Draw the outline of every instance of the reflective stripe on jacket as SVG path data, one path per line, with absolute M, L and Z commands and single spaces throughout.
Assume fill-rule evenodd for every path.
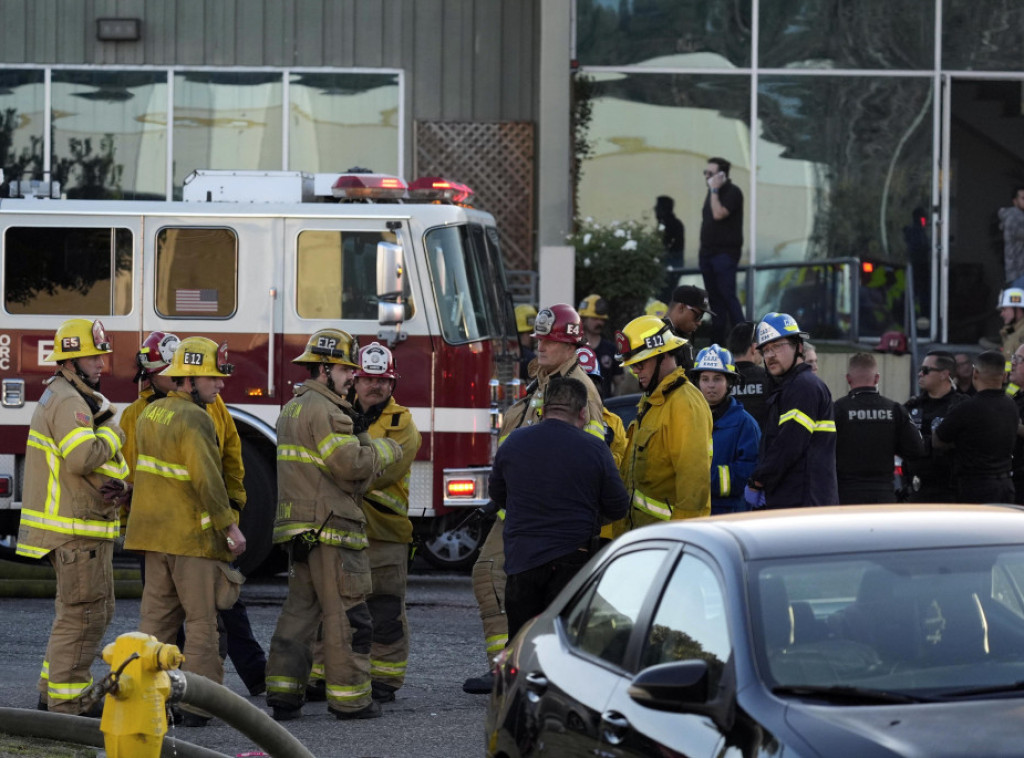
M 401 446 L 401 457 L 383 470 L 371 484 L 363 499 L 363 509 L 366 520 L 366 534 L 371 539 L 391 542 L 408 543 L 412 541 L 413 527 L 408 515 L 410 471 L 412 464 L 421 445 L 421 437 L 407 408 L 398 404 L 392 395 L 377 419 L 372 423 L 368 431 L 373 439 L 389 438 Z
M 296 396 L 282 409 L 277 426 L 278 509 L 275 522 L 274 539 L 276 543 L 286 542 L 306 531 L 320 532 L 319 542 L 360 550 L 368 546 L 365 530 L 365 517 L 359 503 L 362 493 L 379 472 L 400 459 L 403 449 L 392 439 L 372 439 L 367 435 L 361 439 L 353 433 L 352 410 L 347 401 L 329 390 L 326 384 L 310 379 L 296 389 Z
M 757 465 L 759 444 L 761 434 L 757 422 L 736 398 L 731 398 L 731 403 L 724 413 L 714 421 L 713 436 L 713 453 L 711 471 L 712 513 L 748 510 L 743 498 L 744 489 L 750 475 Z
M 706 399 L 687 378 L 683 368 L 677 368 L 662 380 L 652 393 L 642 397 L 638 415 L 627 430 L 628 446 L 621 470 L 627 490 L 631 492 L 632 505 L 631 518 L 634 527 L 660 520 L 690 518 L 709 515 L 711 506 L 710 465 L 712 453 L 712 417 Z
M 185 392 L 173 391 L 166 397 L 151 402 L 142 410 L 135 427 L 136 450 L 135 487 L 127 524 L 125 547 L 129 549 L 208 558 L 229 562 L 235 559 L 227 547 L 224 531 L 239 518 L 236 510 L 231 509 L 225 485 L 215 425 L 209 414 Z
M 128 472 L 122 453 L 123 433 L 113 422 L 94 428 L 92 411 L 82 394 L 92 395 L 92 391 L 70 372 L 62 370 L 50 379 L 32 417 L 25 455 L 25 481 L 17 550 L 18 555 L 40 559 L 54 549 L 75 538 L 112 539 L 118 536 L 117 507 L 104 501 L 99 489 L 108 478 L 124 479 Z

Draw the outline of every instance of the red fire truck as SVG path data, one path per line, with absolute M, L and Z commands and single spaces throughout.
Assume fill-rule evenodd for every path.
M 251 572 L 268 556 L 275 501 L 275 426 L 279 410 L 306 376 L 290 360 L 301 353 L 309 333 L 333 326 L 355 334 L 361 345 L 375 340 L 392 346 L 399 374 L 395 398 L 410 408 L 424 441 L 411 471 L 410 512 L 427 559 L 443 567 L 463 567 L 473 560 L 482 528 L 466 508 L 483 504 L 494 431 L 500 420 L 500 398 L 517 394 L 514 317 L 493 216 L 465 205 L 468 188 L 431 177 L 406 185 L 400 178 L 370 174 L 306 174 L 298 172 L 197 171 L 187 180 L 181 202 L 65 200 L 48 184 L 11 183 L 20 198 L 0 200 L 0 253 L 4 307 L 0 316 L 0 537 L 9 551 L 17 535 L 27 426 L 52 365 L 45 363 L 56 327 L 71 315 L 101 320 L 115 349 L 100 390 L 122 408 L 136 397 L 134 356 L 144 336 L 155 330 L 227 341 L 235 370 L 222 393 L 241 433 L 249 503 L 241 524 L 250 541 L 243 568 Z

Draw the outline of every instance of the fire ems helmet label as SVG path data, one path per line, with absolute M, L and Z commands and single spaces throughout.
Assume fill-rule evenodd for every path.
M 1009 297 L 1010 302 L 1016 305 L 1020 305 L 1024 300 L 1019 294 L 1013 293 Z
M 317 340 L 317 347 L 325 349 L 332 350 L 336 347 L 338 342 L 335 338 L 324 336 L 320 336 Z
M 361 362 L 362 366 L 362 370 L 368 374 L 377 375 L 381 375 L 387 372 L 389 361 L 389 356 L 383 347 L 375 343 L 367 347 L 363 352 Z
M 81 345 L 79 337 L 75 336 L 65 337 L 61 339 L 61 349 L 63 352 L 76 351 L 80 349 Z
M 538 312 L 534 322 L 534 333 L 541 335 L 545 335 L 550 333 L 555 321 L 554 313 L 549 308 L 544 308 Z
M 714 369 L 723 370 L 726 368 L 721 359 L 720 355 L 715 351 L 708 350 L 706 354 L 701 359 L 697 368 L 704 369 Z
M 570 336 L 574 336 L 578 337 L 581 333 L 581 324 L 569 323 L 566 326 L 566 334 Z
M 646 349 L 653 349 L 661 347 L 665 345 L 664 332 L 662 331 L 656 334 L 649 336 L 644 339 L 644 345 Z
M 183 354 L 183 364 L 188 365 L 201 366 L 203 363 L 203 353 L 197 352 L 185 351 Z

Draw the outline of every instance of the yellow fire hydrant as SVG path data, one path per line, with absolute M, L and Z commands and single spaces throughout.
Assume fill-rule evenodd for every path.
M 160 643 L 155 637 L 138 632 L 131 632 L 122 635 L 105 647 L 102 654 L 103 660 L 111 666 L 111 684 L 106 696 L 100 727 L 103 733 L 106 753 L 111 758 L 158 758 L 167 728 L 166 701 L 171 692 L 171 683 L 166 671 L 180 666 L 184 659 L 177 646 Z

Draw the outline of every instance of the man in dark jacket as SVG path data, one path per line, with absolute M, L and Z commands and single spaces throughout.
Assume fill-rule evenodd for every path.
M 922 392 L 905 403 L 912 421 L 921 434 L 925 447 L 925 454 L 923 458 L 906 462 L 904 468 L 905 489 L 908 501 L 932 503 L 956 501 L 952 481 L 952 456 L 948 450 L 934 449 L 932 445 L 932 433 L 951 409 L 966 399 L 966 395 L 956 392 L 952 377 L 956 359 L 951 352 L 940 350 L 932 350 L 926 355 L 918 372 L 918 385 Z
M 1020 421 L 1024 422 L 1024 345 L 1020 345 L 1010 359 L 1011 369 L 1006 392 L 1014 401 Z M 1013 458 L 1013 480 L 1015 491 L 1015 503 L 1024 505 L 1024 438 L 1018 436 L 1014 449 Z
M 802 359 L 803 339 L 809 335 L 800 331 L 795 320 L 788 314 L 774 312 L 765 315 L 758 325 L 756 342 L 774 385 L 768 399 L 768 416 L 765 434 L 762 438 L 758 465 L 750 478 L 745 497 L 751 507 L 780 508 L 838 504 L 835 454 L 836 441 L 833 404 L 830 391 Z
M 629 510 L 629 498 L 607 445 L 599 438 L 583 431 L 587 421 L 588 396 L 586 387 L 577 379 L 556 377 L 549 382 L 544 398 L 542 423 L 515 429 L 498 449 L 491 475 L 489 492 L 496 505 L 505 509 L 504 544 L 506 582 L 505 601 L 509 640 L 532 617 L 542 612 L 574 575 L 591 557 L 602 523 L 624 517 Z
M 731 388 L 730 394 L 742 403 L 745 410 L 757 421 L 761 434 L 764 434 L 767 415 L 766 401 L 769 384 L 769 377 L 754 347 L 755 323 L 750 321 L 744 321 L 734 327 L 729 336 L 727 348 L 734 357 L 736 371 L 741 378 Z
M 954 476 L 958 501 L 966 503 L 1013 503 L 1015 494 L 1012 479 L 1012 456 L 1020 425 L 1015 403 L 1004 391 L 1005 359 L 1000 351 L 991 350 L 981 353 L 975 360 L 973 383 L 978 393 L 952 409 L 933 432 L 932 441 L 935 447 L 955 446 L 956 451 Z
M 894 475 L 894 457 L 899 456 L 905 460 L 924 456 L 924 444 L 906 409 L 900 404 L 881 395 L 878 391 L 879 374 L 875 357 L 868 353 L 857 353 L 850 358 L 846 378 L 850 388 L 849 394 L 835 403 L 836 436 L 836 461 L 840 504 L 896 503 Z

